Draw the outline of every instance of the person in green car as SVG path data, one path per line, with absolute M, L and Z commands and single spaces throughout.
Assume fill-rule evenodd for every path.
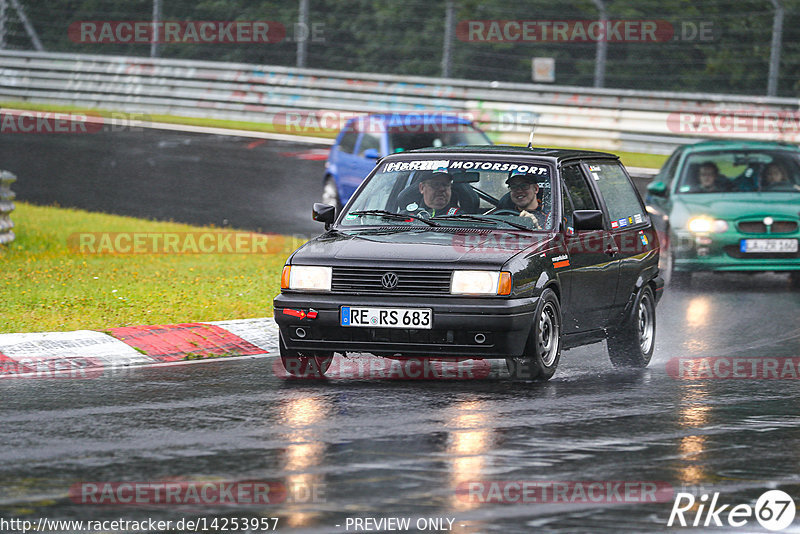
M 723 192 L 727 192 L 731 190 L 730 182 L 719 174 L 719 167 L 714 163 L 709 161 L 701 164 L 698 170 L 697 185 L 694 192 L 706 193 Z

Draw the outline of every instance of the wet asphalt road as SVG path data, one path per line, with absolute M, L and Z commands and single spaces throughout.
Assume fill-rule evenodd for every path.
M 279 517 L 278 530 L 345 532 L 347 518 L 428 517 L 454 519 L 453 532 L 648 532 L 692 529 L 667 528 L 674 492 L 687 491 L 698 495 L 720 492 L 719 503 L 752 503 L 767 489 L 779 488 L 800 498 L 800 383 L 796 380 L 678 380 L 666 372 L 666 364 L 674 356 L 793 357 L 800 345 L 799 302 L 782 277 L 766 275 L 753 278 L 701 276 L 692 291 L 668 291 L 659 306 L 656 354 L 648 370 L 619 372 L 610 366 L 603 343 L 566 352 L 554 380 L 544 384 L 508 381 L 498 360 L 488 377 L 471 380 L 397 380 L 349 377 L 324 380 L 288 380 L 276 375 L 275 358 L 218 362 L 167 368 L 140 369 L 93 380 L 22 380 L 1 382 L 0 429 L 0 517 L 177 520 L 195 517 Z M 154 482 L 167 481 L 261 481 L 281 484 L 295 494 L 289 501 L 265 505 L 191 506 L 81 504 L 70 499 L 69 488 L 81 482 Z M 487 503 L 456 491 L 467 483 L 495 481 L 652 481 L 670 489 L 664 503 Z M 746 532 L 762 531 L 753 519 Z
M 719 491 L 719 504 L 753 504 L 766 489 L 780 488 L 800 500 L 800 380 L 677 380 L 667 372 L 668 361 L 676 357 L 783 358 L 800 356 L 800 300 L 782 275 L 732 276 L 698 275 L 691 290 L 668 290 L 657 309 L 656 353 L 650 367 L 643 371 L 614 371 L 602 343 L 565 352 L 555 378 L 546 384 L 507 381 L 502 362 L 493 361 L 490 375 L 472 380 L 389 380 L 375 376 L 288 381 L 277 375 L 275 358 L 215 362 L 166 368 L 134 369 L 117 375 L 88 380 L 0 380 L 0 518 L 111 520 L 278 517 L 278 531 L 355 532 L 347 518 L 419 518 L 453 519 L 453 532 L 656 532 L 700 529 L 667 527 L 675 492 L 688 491 L 699 498 Z M 69 490 L 82 483 L 258 481 L 289 489 L 289 497 L 283 503 L 169 506 L 82 504 Z M 569 484 L 590 481 L 653 482 L 670 492 L 661 502 L 582 502 L 483 503 L 479 494 L 458 493 L 468 482 L 536 481 Z M 244 170 L 235 174 L 258 186 L 259 175 L 303 176 L 307 183 L 318 183 L 320 163 L 288 158 L 279 154 L 304 149 L 272 142 L 248 149 L 248 141 L 191 138 L 188 145 L 178 143 L 167 168 L 182 169 L 178 154 L 184 154 L 196 169 L 208 167 L 207 177 L 250 153 L 255 160 L 242 163 Z M 211 206 L 257 195 L 234 188 L 208 197 L 202 183 L 189 187 L 187 178 L 175 178 L 182 186 L 164 185 L 160 194 L 150 184 L 137 193 L 157 203 L 165 213 L 183 213 L 188 219 L 198 202 Z M 136 198 L 129 205 L 109 179 L 93 181 L 80 191 L 96 191 L 93 201 L 116 198 L 121 213 L 136 214 Z M 33 191 L 24 189 L 21 170 L 46 166 L 46 157 L 7 164 L 13 151 L 4 142 L 1 165 L 20 174 L 20 200 L 35 200 Z M 300 195 L 264 186 L 263 198 L 277 206 L 314 202 L 318 190 L 303 190 Z M 160 141 L 145 148 L 118 146 L 123 152 L 141 152 L 140 161 L 124 159 L 142 171 Z M 62 164 L 73 176 L 91 172 L 91 165 Z M 753 518 L 742 528 L 726 531 L 764 532 Z M 214 161 L 203 163 L 195 152 L 214 154 Z M 54 196 L 72 188 L 52 182 Z M 75 153 L 75 147 L 54 152 L 60 159 Z M 362 370 L 376 360 L 361 355 Z M 202 190 L 204 199 L 182 202 Z M 97 149 L 99 166 L 109 151 Z M 798 522 L 789 531 L 800 532 Z

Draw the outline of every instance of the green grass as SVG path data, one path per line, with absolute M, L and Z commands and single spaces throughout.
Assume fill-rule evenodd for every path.
M 165 233 L 207 231 L 212 229 L 174 223 L 160 222 L 54 207 L 41 207 L 17 202 L 17 208 L 11 215 L 15 223 L 16 241 L 0 248 L 3 277 L 0 281 L 0 333 L 88 329 L 103 330 L 120 326 L 237 319 L 272 316 L 272 299 L 279 291 L 280 272 L 286 258 L 299 243 L 290 238 L 270 237 L 266 253 L 242 254 L 225 253 L 185 254 L 113 254 L 81 253 L 74 245 L 74 234 L 90 232 L 132 232 Z

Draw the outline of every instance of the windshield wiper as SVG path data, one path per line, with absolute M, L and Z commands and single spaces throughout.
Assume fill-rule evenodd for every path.
M 372 215 L 380 216 L 388 219 L 403 220 L 412 219 L 420 221 L 430 226 L 441 226 L 434 222 L 412 214 L 407 214 L 395 213 L 390 211 L 373 209 L 374 210 L 362 210 L 349 212 L 349 215 L 363 216 Z
M 484 216 L 478 216 L 466 214 L 455 214 L 453 215 L 436 216 L 435 219 L 464 219 L 487 223 L 491 222 L 498 223 L 504 223 L 516 228 L 528 231 L 534 230 L 533 228 L 517 223 L 502 219 Z

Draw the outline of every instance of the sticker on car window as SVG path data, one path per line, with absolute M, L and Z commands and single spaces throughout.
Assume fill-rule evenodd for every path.
M 409 161 L 393 162 L 385 164 L 381 172 L 409 171 L 420 170 L 443 170 L 449 168 L 450 160 L 419 160 L 417 161 Z
M 450 171 L 454 170 L 465 171 L 482 171 L 513 172 L 521 174 L 535 175 L 547 179 L 551 178 L 549 167 L 540 165 L 528 165 L 515 163 L 491 161 L 437 160 L 416 160 L 414 161 L 398 161 L 384 164 L 380 172 L 384 173 L 408 171 Z
M 598 173 L 597 172 L 593 172 L 591 173 L 595 181 L 599 181 L 600 179 L 600 177 Z
M 623 218 L 619 219 L 619 226 L 622 227 L 627 227 L 628 225 L 628 221 L 626 218 Z
M 634 215 L 634 219 L 633 217 L 635 223 L 638 224 L 643 222 L 643 218 L 642 215 L 637 213 L 637 214 Z
M 452 161 L 448 169 L 471 170 L 476 170 L 508 172 L 512 172 L 516 174 L 531 174 L 544 177 L 549 177 L 549 168 L 545 166 L 531 165 L 522 165 L 514 163 L 502 162 L 480 161 Z
M 599 172 L 602 170 L 600 166 L 594 165 L 589 165 L 589 170 L 593 172 Z

